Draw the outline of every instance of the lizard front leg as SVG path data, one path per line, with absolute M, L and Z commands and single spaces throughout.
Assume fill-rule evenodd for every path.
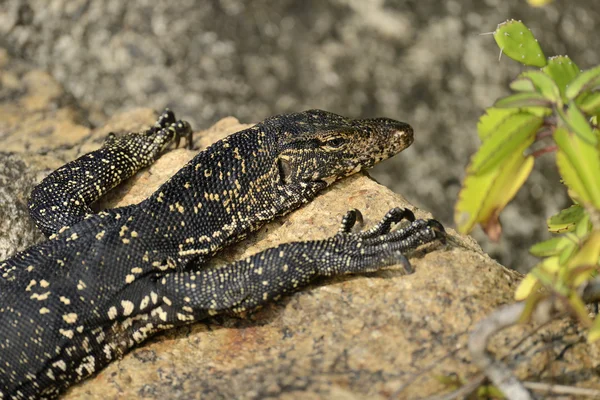
M 189 145 L 191 144 L 191 127 L 186 121 L 176 121 L 173 113 L 169 110 L 165 110 L 154 126 L 145 131 L 127 134 L 120 137 L 111 134 L 101 148 L 66 164 L 49 175 L 33 190 L 29 202 L 30 215 L 38 227 L 47 236 L 57 232 L 64 226 L 72 226 L 93 211 L 88 206 L 107 192 L 142 168 L 150 165 L 167 146 L 174 141 L 177 145 L 181 137 L 186 137 Z
M 240 261 L 218 268 L 201 268 L 169 273 L 157 282 L 158 298 L 166 297 L 171 304 L 162 310 L 167 319 L 162 321 L 176 324 L 181 322 L 198 320 L 210 315 L 233 312 L 237 313 L 249 310 L 302 288 L 318 277 L 370 272 L 401 263 L 408 271 L 412 271 L 404 253 L 421 245 L 444 237 L 444 229 L 438 221 L 418 219 L 397 230 L 391 230 L 392 223 L 404 218 L 414 219 L 410 210 L 392 209 L 374 229 L 356 233 L 351 233 L 355 211 L 350 211 L 344 219 L 340 232 L 328 239 L 315 241 L 287 243 L 264 251 Z

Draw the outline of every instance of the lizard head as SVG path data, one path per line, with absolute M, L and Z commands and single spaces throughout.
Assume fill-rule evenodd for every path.
M 277 140 L 278 154 L 276 161 L 276 168 L 281 181 L 285 183 L 325 181 L 328 185 L 343 177 L 367 168 L 400 152 L 413 143 L 413 131 L 409 124 L 386 118 L 360 119 L 351 119 L 321 110 L 309 110 L 305 112 L 287 115 L 285 130 L 281 130 Z

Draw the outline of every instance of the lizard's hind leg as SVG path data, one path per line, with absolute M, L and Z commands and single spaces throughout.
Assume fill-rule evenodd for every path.
M 134 174 L 139 170 L 153 163 L 164 149 L 171 143 L 178 145 L 181 138 L 185 137 L 189 148 L 191 144 L 192 130 L 188 122 L 176 120 L 172 111 L 166 109 L 153 127 L 141 132 L 134 132 L 118 137 L 113 134 L 109 136 L 101 148 L 64 165 L 45 178 L 32 192 L 29 202 L 30 215 L 38 227 L 47 236 L 57 232 L 64 226 L 71 226 L 92 212 L 89 205 L 100 198 L 111 189 Z

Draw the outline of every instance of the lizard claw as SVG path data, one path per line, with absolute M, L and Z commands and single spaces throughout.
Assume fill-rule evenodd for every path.
M 364 223 L 364 219 L 362 213 L 357 209 L 350 209 L 345 215 L 342 219 L 341 225 L 339 229 L 339 233 L 350 233 L 357 222 L 358 226 L 362 227 Z
M 186 144 L 185 148 L 192 149 L 193 145 L 192 137 L 193 133 L 192 129 L 189 123 L 185 121 L 180 120 L 170 126 L 174 127 L 175 135 L 175 147 L 178 148 L 179 144 L 182 137 L 185 138 Z
M 351 234 L 350 229 L 354 223 L 353 219 L 359 213 L 355 210 L 350 210 L 345 216 L 339 233 L 333 238 L 332 245 L 339 248 L 330 254 L 337 254 L 343 265 L 339 269 L 325 270 L 324 274 L 329 274 L 333 272 L 356 273 L 376 271 L 384 267 L 398 264 L 402 265 L 407 274 L 415 272 L 405 254 L 421 245 L 438 240 L 445 240 L 446 236 L 445 230 L 441 223 L 433 219 L 426 220 L 414 218 L 414 214 L 410 210 L 398 208 L 392 208 L 374 228 Z M 397 229 L 391 229 L 392 224 L 400 222 L 403 218 L 410 222 Z M 335 260 L 330 263 L 335 264 Z

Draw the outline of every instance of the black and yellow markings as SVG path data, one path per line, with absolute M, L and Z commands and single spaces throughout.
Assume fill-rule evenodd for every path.
M 372 270 L 383 262 L 353 260 L 344 252 L 351 242 L 352 254 L 371 259 L 354 251 L 362 244 L 340 232 L 332 240 L 285 244 L 228 265 L 208 268 L 205 264 L 212 255 L 278 216 L 283 215 L 310 201 L 321 190 L 339 178 L 368 167 L 408 147 L 413 140 L 410 126 L 393 120 L 353 120 L 319 110 L 273 117 L 216 143 L 200 153 L 149 198 L 137 205 L 93 214 L 89 205 L 136 171 L 152 163 L 164 149 L 184 136 L 190 146 L 191 127 L 166 110 L 151 129 L 118 137 L 112 134 L 101 148 L 59 168 L 34 189 L 29 205 L 31 215 L 43 232 L 51 239 L 0 263 L 0 399 L 55 398 L 68 387 L 92 374 L 157 332 L 224 312 L 244 312 L 298 289 L 318 275 Z M 419 239 L 433 236 L 423 227 Z M 423 240 L 411 239 L 409 248 Z

